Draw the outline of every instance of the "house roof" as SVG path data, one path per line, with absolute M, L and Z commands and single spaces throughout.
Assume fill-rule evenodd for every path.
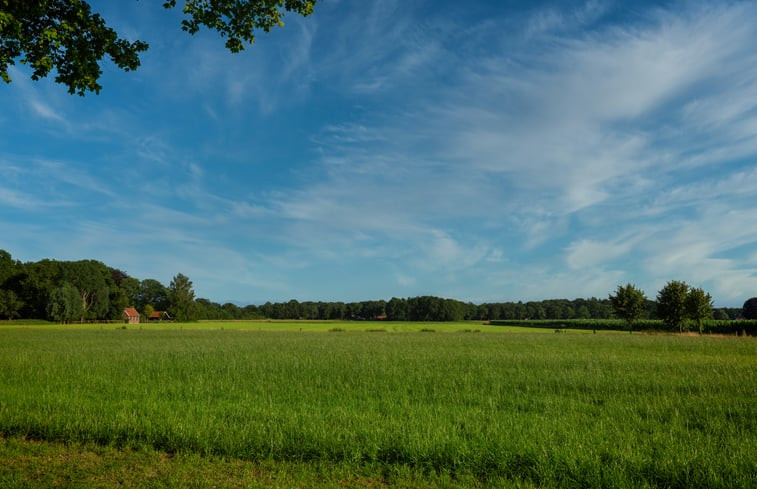
M 150 316 L 151 320 L 153 318 L 162 318 L 167 313 L 164 311 L 153 311 Z
M 131 307 L 128 307 L 124 309 L 124 314 L 128 317 L 138 317 L 140 316 L 138 312 L 135 308 Z

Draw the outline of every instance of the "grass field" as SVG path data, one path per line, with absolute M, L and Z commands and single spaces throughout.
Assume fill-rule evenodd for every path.
M 190 327 L 175 325 L 117 327 L 4 326 L 0 328 L 0 436 L 0 485 L 46 487 L 57 474 L 84 487 L 132 486 L 161 487 L 352 487 L 389 485 L 400 487 L 757 487 L 757 343 L 754 339 L 613 334 L 490 334 L 487 326 L 471 324 L 419 326 L 437 331 L 391 334 L 391 323 L 201 323 Z M 101 461 L 82 473 L 56 461 L 82 458 Z M 398 332 L 411 326 L 396 324 Z M 137 466 L 137 476 L 126 469 Z
M 154 331 L 159 330 L 200 330 L 219 331 L 228 330 L 270 332 L 378 332 L 400 333 L 419 332 L 461 333 L 466 332 L 511 333 L 515 332 L 552 333 L 555 329 L 533 328 L 520 325 L 506 326 L 494 326 L 482 321 L 438 322 L 349 321 L 293 320 L 251 320 L 229 321 L 217 320 L 186 323 L 154 322 L 128 325 L 121 322 L 108 324 L 103 323 L 83 324 L 62 324 L 43 321 L 28 320 L 0 321 L 0 331 L 4 328 L 27 328 L 51 330 L 70 330 L 75 329 L 98 330 L 125 329 Z M 579 333 L 592 333 L 590 329 L 575 329 Z

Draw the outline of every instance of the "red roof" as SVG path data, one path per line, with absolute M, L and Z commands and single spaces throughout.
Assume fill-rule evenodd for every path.
M 138 317 L 140 316 L 136 309 L 132 307 L 128 307 L 124 309 L 124 314 L 128 317 Z
M 162 318 L 165 314 L 165 311 L 153 311 L 151 315 L 150 314 L 150 319 L 158 319 Z

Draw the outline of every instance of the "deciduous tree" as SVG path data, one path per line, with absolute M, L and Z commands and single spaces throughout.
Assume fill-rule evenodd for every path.
M 633 327 L 633 323 L 642 317 L 646 310 L 646 298 L 644 292 L 637 288 L 632 284 L 629 283 L 624 286 L 618 285 L 615 295 L 610 295 L 609 298 L 616 316 L 626 321 L 629 332 L 631 332 Z
M 752 297 L 746 301 L 743 305 L 742 312 L 742 317 L 746 319 L 757 319 L 757 297 Z
M 168 293 L 166 287 L 157 280 L 153 279 L 145 279 L 140 282 L 134 299 L 135 306 L 138 310 L 142 310 L 146 305 L 150 304 L 157 310 L 165 310 L 168 306 Z
M 121 38 L 98 13 L 93 13 L 88 0 L 0 0 L 0 76 L 6 83 L 11 81 L 7 68 L 18 60 L 32 69 L 32 79 L 37 80 L 46 76 L 54 69 L 57 73 L 54 81 L 67 85 L 69 93 L 83 95 L 88 91 L 99 92 L 102 87 L 98 81 L 102 73 L 101 62 L 106 56 L 118 67 L 127 71 L 136 69 L 140 64 L 139 54 L 148 48 L 148 43 L 139 40 L 131 41 Z M 256 28 L 268 32 L 275 26 L 282 26 L 284 10 L 306 15 L 311 14 L 316 0 L 185 0 L 182 9 L 185 16 L 181 29 L 193 35 L 202 27 L 215 30 L 226 39 L 226 47 L 233 53 L 244 49 L 245 44 L 254 42 Z M 163 8 L 170 9 L 177 6 L 177 0 L 163 1 Z
M 145 305 L 142 311 L 142 315 L 144 319 L 144 322 L 147 322 L 150 318 L 154 312 L 155 310 L 151 304 L 146 304 L 148 305 Z
M 686 299 L 686 310 L 688 317 L 696 323 L 700 334 L 703 332 L 703 320 L 706 319 L 711 318 L 713 314 L 712 299 L 711 295 L 700 288 L 691 288 L 688 293 Z
M 658 292 L 657 299 L 657 313 L 667 327 L 673 329 L 678 329 L 681 333 L 686 326 L 685 322 L 687 315 L 686 301 L 688 294 L 689 287 L 685 282 L 679 281 L 670 281 Z
M 68 322 L 78 320 L 83 317 L 84 311 L 81 299 L 80 293 L 76 287 L 69 283 L 63 283 L 62 285 L 51 290 L 47 304 L 47 315 L 50 320 L 62 322 Z
M 19 313 L 23 304 L 23 303 L 12 290 L 0 289 L 0 316 L 11 320 L 16 317 L 19 317 Z

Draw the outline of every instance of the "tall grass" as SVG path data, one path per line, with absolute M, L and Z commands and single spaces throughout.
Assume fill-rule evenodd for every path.
M 757 483 L 757 342 L 747 339 L 620 335 L 358 334 L 183 330 L 42 330 L 0 329 L 0 434 L 40 439 L 98 443 L 120 447 L 147 446 L 167 451 L 220 455 L 244 459 L 381 465 L 388 471 L 401 467 L 427 473 L 473 476 L 482 481 L 498 476 L 548 487 L 756 487 Z
M 543 320 L 493 320 L 488 323 L 494 326 L 507 326 L 511 327 L 524 326 L 535 328 L 559 328 L 589 330 L 627 330 L 627 323 L 621 319 L 545 319 Z M 709 319 L 702 322 L 702 333 L 709 334 L 724 334 L 757 336 L 757 320 L 719 320 Z M 654 319 L 643 319 L 633 322 L 633 331 L 664 331 L 679 332 L 678 327 L 671 330 L 660 320 Z M 698 331 L 698 325 L 691 321 L 687 321 L 685 325 L 687 330 Z

